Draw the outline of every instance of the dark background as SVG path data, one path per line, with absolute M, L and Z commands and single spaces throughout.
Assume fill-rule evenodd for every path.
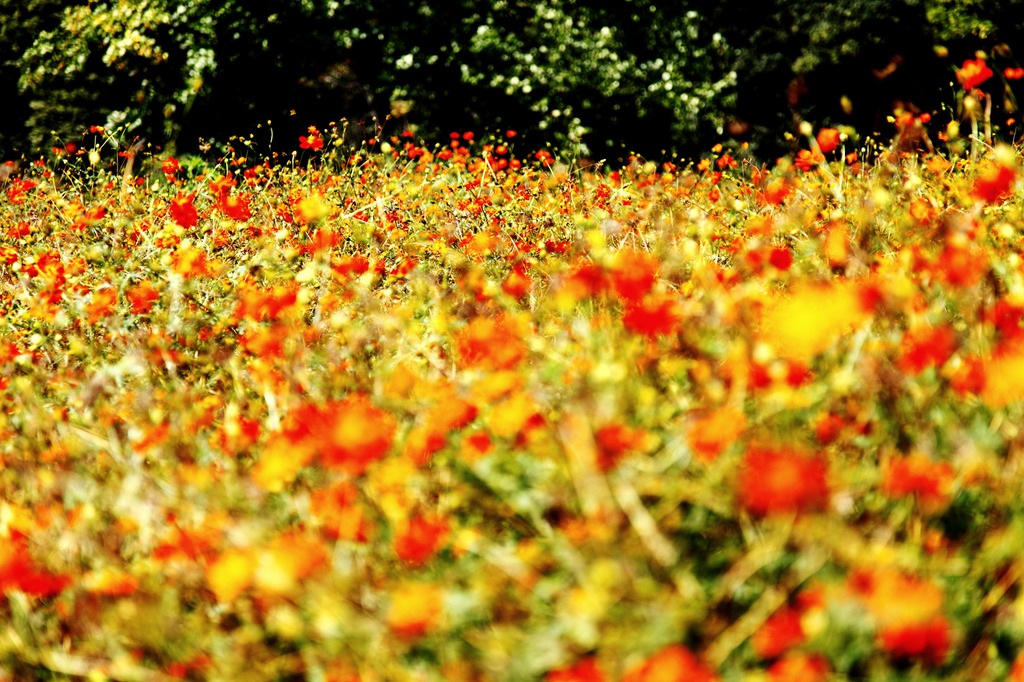
M 157 153 L 194 154 L 203 142 L 222 146 L 233 136 L 250 137 L 258 150 L 291 153 L 308 127 L 347 119 L 352 139 L 373 135 L 376 120 L 386 136 L 410 129 L 416 141 L 445 144 L 451 131 L 473 130 L 478 137 L 515 128 L 520 149 L 536 149 L 551 144 L 568 153 L 619 162 L 634 152 L 649 158 L 692 157 L 725 139 L 748 141 L 757 157 L 768 161 L 800 142 L 788 137 L 803 119 L 819 126 L 847 126 L 859 136 L 891 137 L 895 130 L 887 119 L 895 107 L 931 113 L 935 130 L 961 115 L 955 69 L 981 50 L 997 74 L 984 86 L 994 97 L 996 131 L 1009 140 L 1014 132 L 1016 82 L 1003 79 L 1002 68 L 1020 66 L 1013 51 L 1024 31 L 1024 3 L 1014 0 L 783 1 L 700 3 L 488 0 L 398 2 L 281 0 L 260 14 L 243 0 L 170 0 L 90 2 L 59 0 L 0 0 L 0 159 L 36 158 L 67 142 L 79 143 L 91 124 L 115 128 L 124 145 L 142 137 Z

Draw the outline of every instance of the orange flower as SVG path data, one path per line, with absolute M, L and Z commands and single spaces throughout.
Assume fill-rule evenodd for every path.
M 365 542 L 369 537 L 371 526 L 359 501 L 359 492 L 355 485 L 347 481 L 338 481 L 329 487 L 315 491 L 311 497 L 310 507 L 313 514 L 319 521 L 328 537 L 338 540 Z
M 951 644 L 951 630 L 948 620 L 943 616 L 937 616 L 924 623 L 882 629 L 880 647 L 895 658 L 917 658 L 933 665 L 940 665 L 946 660 Z
M 705 463 L 709 463 L 716 459 L 725 449 L 739 438 L 746 428 L 746 418 L 742 411 L 734 407 L 722 407 L 692 422 L 687 432 L 687 441 L 694 456 L 699 460 Z
M 942 511 L 950 503 L 954 479 L 954 469 L 946 462 L 934 462 L 924 454 L 916 453 L 904 458 L 893 458 L 883 463 L 883 476 L 882 491 L 890 497 L 897 498 L 915 495 L 924 510 L 934 513 Z
M 176 273 L 188 278 L 207 275 L 211 273 L 207 262 L 206 253 L 200 249 L 183 243 L 176 251 L 171 254 L 172 270 Z
M 822 656 L 802 653 L 795 653 L 786 656 L 775 663 L 768 669 L 769 681 L 774 682 L 825 682 L 829 677 L 830 667 L 827 659 Z
M 441 588 L 433 583 L 408 582 L 400 585 L 392 591 L 390 603 L 386 615 L 386 623 L 396 635 L 406 638 L 415 638 L 423 636 L 438 625 L 442 614 L 443 604 L 443 596 Z
M 979 283 L 985 275 L 989 268 L 989 257 L 985 251 L 970 243 L 961 243 L 957 240 L 950 240 L 936 262 L 934 272 L 938 278 L 951 286 L 962 287 L 971 287 Z
M 502 288 L 505 293 L 514 298 L 519 299 L 526 295 L 532 289 L 533 282 L 523 265 L 517 265 L 508 274 L 502 284 Z
M 983 364 L 984 370 L 983 388 L 981 394 L 983 402 L 990 407 L 994 408 L 1003 407 L 1024 398 L 1024 346 L 1015 345 L 1000 352 Z
M 840 131 L 834 128 L 822 128 L 818 133 L 816 137 L 816 141 L 822 153 L 827 154 L 836 149 L 839 145 L 841 141 L 841 136 Z
M 372 462 L 385 456 L 392 447 L 397 426 L 395 418 L 389 413 L 374 406 L 365 394 L 353 394 L 341 400 L 328 403 L 316 410 L 310 429 L 310 442 L 318 452 L 320 461 L 325 467 L 344 471 L 355 476 L 361 475 Z
M 403 448 L 403 456 L 407 458 L 417 466 L 422 466 L 428 463 L 433 455 L 442 449 L 447 441 L 447 432 L 435 427 L 419 425 L 408 432 Z
M 785 178 L 779 177 L 770 182 L 758 196 L 762 202 L 768 205 L 779 206 L 793 193 L 793 187 Z
M 766 449 L 752 446 L 746 453 L 737 484 L 739 503 L 752 514 L 763 515 L 782 513 L 794 513 L 824 509 L 829 497 L 829 487 L 827 481 L 827 466 L 821 459 L 794 449 Z
M 966 91 L 971 91 L 990 78 L 993 74 L 992 70 L 987 65 L 985 59 L 979 58 L 972 60 L 965 60 L 961 69 L 957 69 L 956 76 L 957 79 Z
M 276 320 L 281 318 L 285 312 L 296 305 L 298 294 L 298 286 L 293 284 L 277 285 L 268 291 L 254 286 L 246 286 L 239 293 L 239 299 L 235 309 L 235 315 L 240 318 L 261 321 L 268 319 Z
M 826 233 L 823 248 L 823 252 L 829 263 L 829 267 L 836 268 L 841 267 L 846 264 L 849 257 L 850 246 L 849 231 L 845 225 L 838 223 L 832 223 Z
M 854 593 L 860 597 L 877 622 L 881 648 L 897 658 L 919 658 L 934 665 L 945 660 L 951 644 L 951 629 L 942 611 L 944 596 L 942 588 L 930 581 L 889 568 L 855 571 L 848 580 Z
M 514 368 L 525 358 L 528 352 L 523 336 L 523 324 L 503 314 L 496 317 L 476 317 L 463 329 L 456 333 L 454 340 L 454 348 L 458 363 L 463 368 L 477 368 L 491 371 Z
M 1024 651 L 1018 654 L 1013 663 L 1010 672 L 1010 678 L 1011 682 L 1024 682 Z
M 962 362 L 949 379 L 951 388 L 960 396 L 981 394 L 984 389 L 986 382 L 986 376 L 985 363 L 980 357 L 963 357 Z
M 62 576 L 39 570 L 33 565 L 25 542 L 16 535 L 0 542 L 0 595 L 14 589 L 33 596 L 45 597 L 58 594 L 71 584 L 71 577 Z
M 91 300 L 85 307 L 85 311 L 88 316 L 88 324 L 95 324 L 102 318 L 110 315 L 114 312 L 118 299 L 118 293 L 115 287 L 109 285 L 93 291 Z
M 805 172 L 809 171 L 825 161 L 824 157 L 821 152 L 812 152 L 811 150 L 801 149 L 798 153 L 794 163 L 798 169 Z
M 135 593 L 139 587 L 139 580 L 132 575 L 121 570 L 110 567 L 88 572 L 83 577 L 81 583 L 87 592 L 107 596 L 126 596 Z
M 699 661 L 693 653 L 683 646 L 678 644 L 673 644 L 662 649 L 644 661 L 629 668 L 621 678 L 621 682 L 657 682 L 683 680 L 690 682 L 716 682 L 719 678 Z
M 159 297 L 159 292 L 148 278 L 127 290 L 125 294 L 130 304 L 130 312 L 133 314 L 144 314 L 150 311 L 154 303 Z
M 294 480 L 300 471 L 314 459 L 316 452 L 313 445 L 304 433 L 287 430 L 272 437 L 262 451 L 258 460 L 250 472 L 253 481 L 263 489 L 273 492 L 279 491 Z

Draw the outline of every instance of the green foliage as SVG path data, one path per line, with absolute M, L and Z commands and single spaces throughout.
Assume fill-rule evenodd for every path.
M 0 7 L 16 19 L 0 28 L 8 50 L 0 87 L 20 97 L 0 132 L 0 153 L 46 148 L 58 138 L 73 139 L 87 125 L 119 127 L 156 145 L 193 151 L 200 135 L 223 141 L 231 134 L 269 128 L 291 141 L 309 125 L 349 118 L 351 133 L 375 134 L 374 122 L 412 131 L 421 139 L 441 142 L 452 130 L 484 132 L 512 128 L 531 134 L 534 148 L 550 142 L 581 155 L 619 159 L 634 151 L 650 156 L 697 152 L 727 132 L 752 141 L 763 157 L 781 152 L 777 141 L 801 119 L 890 135 L 885 120 L 897 102 L 935 113 L 949 103 L 949 69 L 979 49 L 992 49 L 1006 65 L 1017 65 L 1009 49 L 1024 30 L 1013 1 L 946 0 L 759 2 L 755 13 L 734 4 L 715 6 L 689 1 L 665 6 L 634 0 L 609 5 L 591 0 L 402 2 L 284 0 L 262 14 L 241 1 L 106 0 L 93 3 L 46 0 L 0 0 Z M 936 58 L 936 44 L 949 47 L 949 58 Z

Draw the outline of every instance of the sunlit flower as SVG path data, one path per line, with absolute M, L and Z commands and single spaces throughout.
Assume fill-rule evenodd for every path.
M 233 601 L 251 585 L 256 568 L 256 558 L 251 552 L 237 549 L 231 549 L 221 554 L 211 563 L 206 567 L 206 575 L 207 583 L 219 602 L 226 603 Z
M 154 303 L 159 299 L 160 293 L 149 279 L 145 279 L 126 290 L 125 295 L 129 302 L 130 306 L 130 312 L 133 314 L 143 314 L 147 313 L 151 310 Z
M 361 475 L 370 464 L 386 455 L 392 446 L 397 426 L 394 417 L 387 412 L 373 405 L 368 397 L 362 394 L 353 394 L 343 399 L 327 403 L 317 409 L 310 430 L 310 437 L 315 445 L 320 461 L 325 467 L 342 470 L 354 475 Z

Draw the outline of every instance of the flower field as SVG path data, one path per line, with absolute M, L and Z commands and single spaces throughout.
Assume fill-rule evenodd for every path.
M 266 160 L 240 142 L 216 163 L 118 154 L 114 135 L 95 127 L 80 145 L 57 149 L 51 160 L 5 170 L 0 200 L 0 679 L 21 680 L 625 680 L 1024 680 L 1024 273 L 1019 149 L 1002 145 L 969 159 L 851 146 L 834 130 L 809 131 L 803 151 L 768 168 L 720 145 L 691 166 L 638 160 L 617 171 L 516 149 L 514 132 L 479 140 L 467 132 L 432 150 L 400 136 L 350 150 L 335 142 L 338 131 L 310 129 L 294 155 Z M 913 117 L 899 121 L 904 132 L 924 125 Z

